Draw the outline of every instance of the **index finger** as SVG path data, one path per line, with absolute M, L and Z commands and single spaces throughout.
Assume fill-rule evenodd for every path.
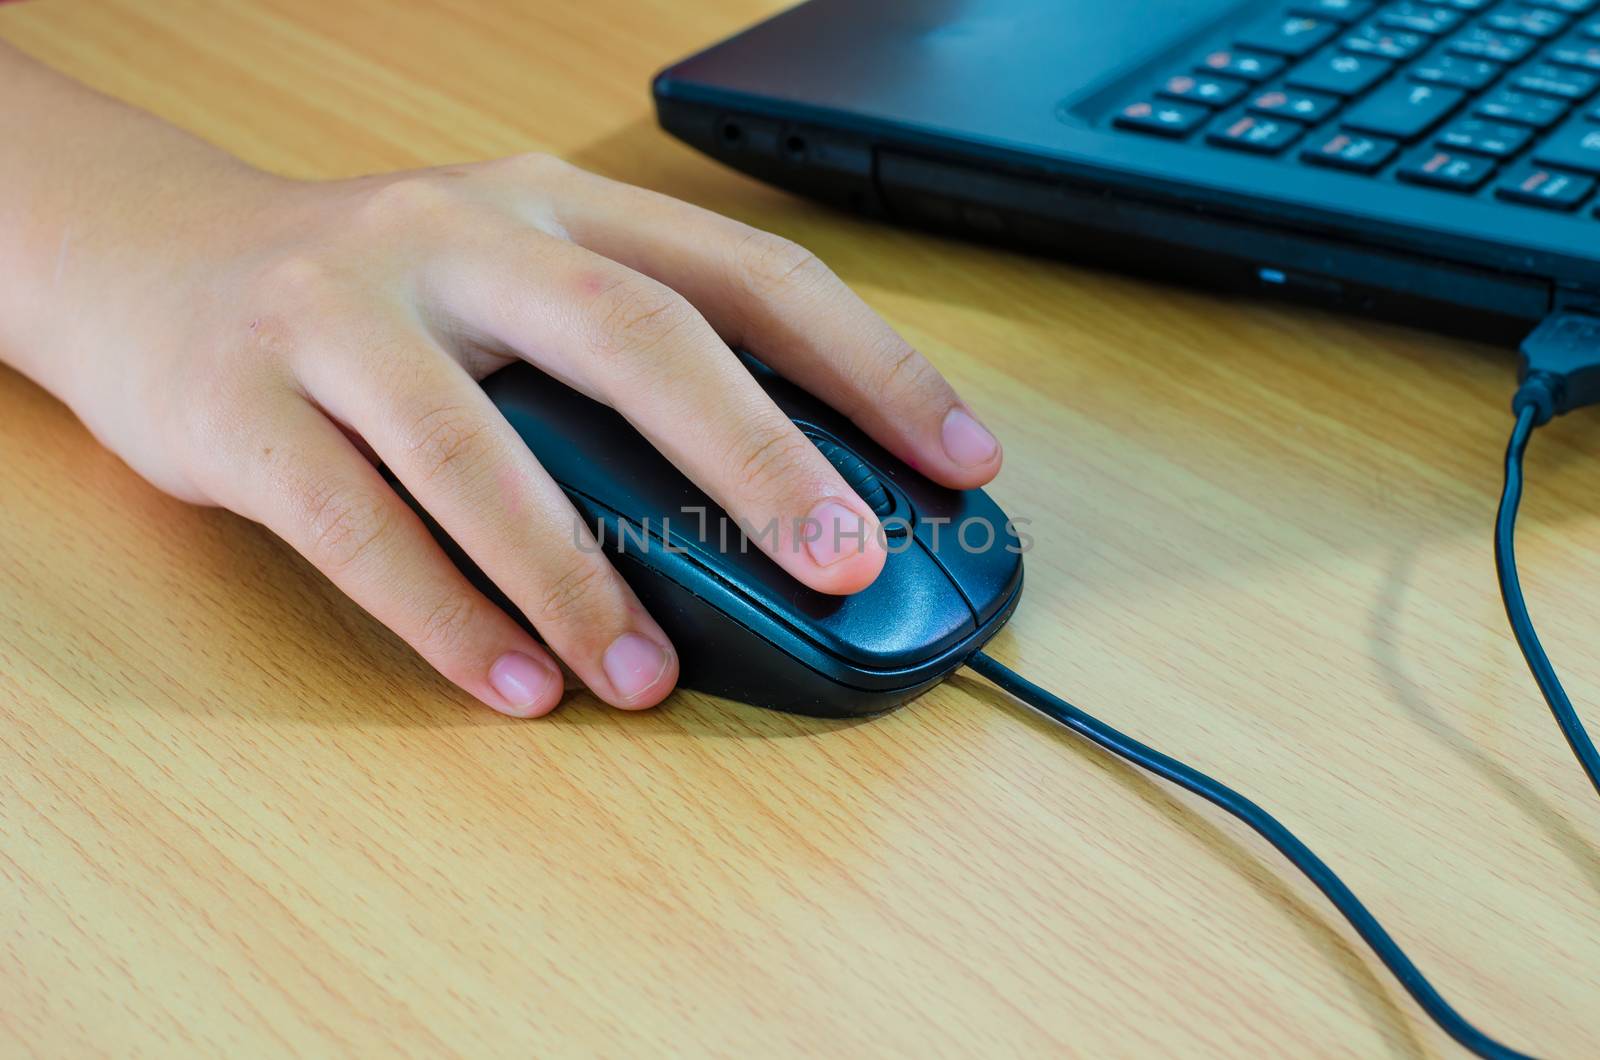
M 590 174 L 580 174 L 559 202 L 562 224 L 576 242 L 680 291 L 729 343 L 748 348 L 777 371 L 840 410 L 893 453 L 934 480 L 954 488 L 976 488 L 997 475 L 1003 455 L 998 442 L 932 364 L 811 253 L 795 243 L 682 201 Z
M 696 310 L 674 290 L 580 246 L 527 231 L 435 265 L 433 283 L 444 306 L 478 333 L 489 336 L 575 388 L 613 407 L 741 526 L 749 541 L 803 583 L 821 592 L 846 595 L 867 587 L 881 572 L 887 556 L 878 517 L 811 441 L 783 413 Z

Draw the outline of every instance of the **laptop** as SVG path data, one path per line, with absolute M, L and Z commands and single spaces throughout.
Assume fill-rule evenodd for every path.
M 761 180 L 868 215 L 1237 292 L 1268 293 L 1456 334 L 1509 342 L 1558 309 L 1600 308 L 1600 0 L 811 0 L 664 70 L 653 85 L 660 124 L 689 145 Z

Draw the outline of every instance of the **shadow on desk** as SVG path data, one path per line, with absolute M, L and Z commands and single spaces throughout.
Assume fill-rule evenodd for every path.
M 1573 864 L 1596 896 L 1600 898 L 1600 853 L 1585 839 L 1562 811 L 1528 783 L 1483 749 L 1450 720 L 1448 712 L 1438 709 L 1427 686 L 1413 675 L 1413 667 L 1395 645 L 1406 615 L 1406 594 L 1417 559 L 1414 547 L 1397 551 L 1385 575 L 1380 602 L 1372 608 L 1368 642 L 1372 659 L 1393 701 L 1434 739 L 1442 742 L 1457 758 L 1488 781 Z M 1531 688 L 1521 699 L 1523 708 L 1543 710 Z M 1540 724 L 1548 722 L 1553 735 L 1555 722 L 1541 715 Z
M 156 509 L 168 532 L 168 556 L 150 557 L 153 564 L 172 563 L 172 595 L 210 597 L 200 606 L 228 611 L 229 621 L 185 635 L 191 653 L 182 661 L 201 695 L 181 701 L 163 689 L 160 670 L 128 667 L 118 677 L 133 704 L 167 704 L 169 709 L 236 717 L 263 716 L 326 728 L 389 726 L 425 729 L 527 725 L 623 729 L 642 738 L 664 734 L 759 740 L 812 738 L 849 728 L 869 719 L 834 720 L 805 718 L 746 707 L 690 693 L 675 695 L 663 710 L 618 711 L 580 689 L 572 692 L 555 716 L 535 722 L 499 716 L 445 680 L 403 642 L 345 596 L 308 563 L 266 529 L 225 511 L 193 508 L 161 496 L 126 472 L 108 453 L 90 451 L 131 504 Z M 47 617 L 51 628 L 68 631 L 73 642 L 94 643 L 93 617 L 65 609 Z M 304 690 L 362 688 L 370 694 L 329 703 L 288 688 L 282 675 L 305 675 Z M 162 615 L 158 603 L 141 621 L 163 627 L 194 608 L 192 600 Z M 282 636 L 286 613 L 303 629 L 297 636 Z M 35 595 L 46 602 L 65 598 L 42 584 Z

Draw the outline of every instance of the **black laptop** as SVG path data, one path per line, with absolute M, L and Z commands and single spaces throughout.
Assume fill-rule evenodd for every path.
M 773 184 L 873 215 L 1235 290 L 1275 293 L 1475 337 L 1516 338 L 1555 309 L 1600 303 L 1600 0 L 867 0 L 812 0 L 665 70 L 654 84 L 660 122 L 671 133 L 719 160 Z

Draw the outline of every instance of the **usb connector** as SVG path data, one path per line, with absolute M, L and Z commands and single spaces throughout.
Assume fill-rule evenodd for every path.
M 1512 403 L 1516 421 L 1506 455 L 1504 488 L 1496 522 L 1495 555 L 1501 590 L 1511 630 L 1554 718 L 1596 792 L 1600 795 L 1600 754 L 1583 725 L 1537 635 L 1520 584 L 1515 553 L 1515 527 L 1523 491 L 1525 454 L 1533 432 L 1556 416 L 1600 402 L 1600 317 L 1574 312 L 1556 312 L 1529 335 L 1522 345 L 1521 384 Z
M 1600 317 L 1574 311 L 1554 312 L 1524 340 L 1521 347 L 1520 387 L 1513 401 L 1513 410 L 1520 417 L 1524 408 L 1534 409 L 1533 426 L 1542 426 L 1555 417 L 1600 402 Z

